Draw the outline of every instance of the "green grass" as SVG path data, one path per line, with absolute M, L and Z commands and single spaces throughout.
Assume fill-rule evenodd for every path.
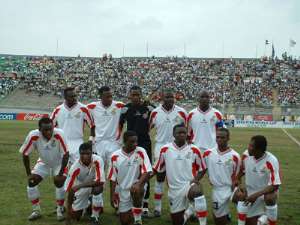
M 18 150 L 29 130 L 35 129 L 38 122 L 0 121 L 0 160 L 1 158 L 0 195 L 1 206 L 0 215 L 0 225 L 23 225 L 27 224 L 46 225 L 54 225 L 65 224 L 57 221 L 53 211 L 55 206 L 54 193 L 54 188 L 51 178 L 47 178 L 40 186 L 41 198 L 41 204 L 43 215 L 42 219 L 35 222 L 31 222 L 27 221 L 27 217 L 31 211 L 31 206 L 27 199 L 26 190 L 26 177 L 21 158 Z M 281 129 L 259 129 L 235 128 L 231 130 L 231 146 L 240 153 L 244 151 L 251 136 L 258 134 L 263 134 L 268 138 L 269 144 L 269 150 L 275 154 L 280 161 L 283 178 L 283 183 L 281 187 L 279 199 L 279 225 L 293 225 L 300 224 L 300 193 L 300 163 L 299 159 L 300 155 L 300 147 L 291 140 L 283 133 Z M 109 205 L 108 192 L 108 188 L 105 189 L 105 211 L 102 217 L 103 224 L 107 224 L 114 225 L 119 224 L 118 218 L 114 216 L 113 211 Z M 149 220 L 145 220 L 144 224 L 152 225 L 156 224 L 170 224 L 166 195 L 164 195 L 164 206 L 162 218 Z M 204 183 L 205 193 L 208 199 L 208 205 L 211 207 L 209 197 L 211 188 L 206 179 Z M 300 129 L 287 129 L 287 131 L 300 141 Z M 235 215 L 237 210 L 232 209 L 233 220 L 232 224 L 236 224 Z M 213 224 L 211 214 L 210 209 L 209 218 L 209 224 Z M 86 220 L 77 224 L 87 224 Z M 31 158 L 36 158 L 35 153 Z M 153 206 L 151 201 L 150 208 Z M 32 159 L 32 165 L 35 163 Z M 198 223 L 189 223 L 193 225 Z

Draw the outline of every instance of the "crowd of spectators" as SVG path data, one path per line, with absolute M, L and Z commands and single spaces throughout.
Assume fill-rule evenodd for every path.
M 60 96 L 64 87 L 69 86 L 77 87 L 80 101 L 97 99 L 97 90 L 100 86 L 107 85 L 113 87 L 115 99 L 124 99 L 127 95 L 128 88 L 133 85 L 140 85 L 145 95 L 154 98 L 162 87 L 168 87 L 175 90 L 178 97 L 187 100 L 195 100 L 200 90 L 205 88 L 211 92 L 212 100 L 214 104 L 258 105 L 269 106 L 276 102 L 281 105 L 300 105 L 300 61 L 289 59 L 269 59 L 265 58 L 259 59 L 199 59 L 170 57 L 166 58 L 113 58 L 108 55 L 101 58 L 65 57 L 22 57 L 17 60 L 11 57 L 2 58 L 2 68 L 9 68 L 4 70 L 17 73 L 18 79 L 4 79 L 0 84 L 0 94 L 7 89 L 11 90 L 20 82 L 19 87 L 24 89 L 28 92 L 34 92 L 40 95 L 51 94 Z

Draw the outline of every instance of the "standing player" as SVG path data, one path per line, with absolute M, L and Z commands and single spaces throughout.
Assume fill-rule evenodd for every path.
M 121 130 L 119 126 L 121 111 L 124 106 L 122 102 L 113 101 L 112 96 L 112 92 L 110 88 L 106 86 L 104 86 L 99 89 L 100 101 L 94 102 L 87 105 L 88 108 L 91 114 L 94 119 L 95 127 L 95 139 L 94 152 L 100 156 L 101 156 L 106 166 L 108 166 L 112 153 L 120 148 L 120 144 Z M 103 199 L 102 201 L 102 208 L 103 206 Z M 102 199 L 102 193 L 101 196 Z
M 52 120 L 48 118 L 43 118 L 39 120 L 39 129 L 33 130 L 29 133 L 19 151 L 23 154 L 23 162 L 28 178 L 27 195 L 32 204 L 33 212 L 28 218 L 30 220 L 34 220 L 41 217 L 41 212 L 39 200 L 40 195 L 38 188 L 38 184 L 51 173 L 54 175 L 54 183 L 56 187 L 57 216 L 58 221 L 64 219 L 63 213 L 64 199 L 64 190 L 63 186 L 65 179 L 65 169 L 68 163 L 69 154 L 62 129 L 53 128 Z M 35 149 L 39 152 L 39 158 L 32 171 L 30 168 L 30 161 L 29 154 Z
M 205 225 L 207 220 L 207 207 L 205 198 L 200 190 L 199 182 L 205 173 L 206 167 L 201 155 L 200 151 L 196 146 L 188 144 L 186 141 L 187 137 L 187 130 L 184 124 L 174 126 L 173 133 L 175 138 L 174 142 L 168 144 L 162 147 L 160 152 L 160 156 L 153 169 L 156 172 L 166 172 L 166 175 L 169 187 L 168 194 L 170 204 L 171 218 L 174 225 L 181 225 L 185 223 L 186 219 L 184 213 L 188 206 L 190 201 L 194 203 L 196 214 L 200 225 Z
M 233 192 L 236 183 L 236 179 L 239 172 L 241 162 L 239 154 L 231 148 L 229 147 L 228 143 L 230 138 L 230 134 L 228 129 L 224 128 L 218 128 L 216 137 L 217 141 L 218 148 L 211 150 L 205 150 L 203 157 L 205 161 L 209 177 L 210 182 L 213 186 L 212 193 L 212 200 L 214 219 L 216 225 L 225 225 L 229 223 L 229 214 L 230 212 L 229 205 Z
M 245 177 L 246 192 L 241 187 L 236 195 L 240 200 L 237 205 L 238 217 L 238 225 L 257 225 L 259 217 L 266 213 L 269 225 L 276 225 L 277 221 L 277 192 L 281 183 L 279 171 L 279 163 L 277 159 L 274 155 L 267 151 L 267 141 L 265 137 L 260 135 L 252 136 L 248 149 L 243 156 L 241 177 L 244 173 Z
M 127 130 L 135 131 L 138 136 L 138 146 L 139 146 L 145 149 L 150 160 L 152 162 L 151 141 L 149 131 L 149 122 L 150 114 L 154 107 L 142 101 L 142 92 L 141 88 L 137 86 L 133 86 L 130 90 L 129 95 L 131 102 L 125 105 L 122 113 L 120 122 L 120 126 L 123 127 L 124 123 L 127 122 Z M 143 217 L 149 217 L 148 203 L 150 194 L 150 183 L 148 183 L 143 205 Z
M 112 154 L 108 178 L 111 182 L 111 204 L 114 208 L 114 203 L 119 200 L 119 212 L 120 220 L 122 225 L 128 225 L 133 224 L 132 214 L 134 218 L 134 224 L 141 225 L 142 223 L 141 217 L 142 213 L 142 202 L 146 184 L 152 171 L 150 161 L 145 150 L 141 147 L 137 147 L 138 139 L 137 134 L 132 131 L 126 131 L 123 137 L 124 147 Z M 115 190 L 117 183 L 118 187 L 119 199 L 116 199 Z
M 79 220 L 83 213 L 89 206 L 89 198 L 92 194 L 92 215 L 91 217 L 92 225 L 99 225 L 99 213 L 101 209 L 101 197 L 100 195 L 103 191 L 103 185 L 105 181 L 104 168 L 103 162 L 100 156 L 94 155 L 92 153 L 92 143 L 84 143 L 80 145 L 79 150 L 80 158 L 74 162 L 69 172 L 68 177 L 65 183 L 65 190 L 68 194 L 67 201 L 67 224 L 71 224 L 71 219 Z
M 210 97 L 208 91 L 202 90 L 199 95 L 199 106 L 191 111 L 188 116 L 188 123 L 189 137 L 190 141 L 198 147 L 203 153 L 207 149 L 212 149 L 217 147 L 216 140 L 216 129 L 219 127 L 223 127 L 224 123 L 222 119 L 222 115 L 217 109 L 210 107 Z
M 80 146 L 83 142 L 84 133 L 83 135 L 85 120 L 91 128 L 91 136 L 95 137 L 95 129 L 93 120 L 87 108 L 82 103 L 78 102 L 75 91 L 73 87 L 69 87 L 64 90 L 64 99 L 65 99 L 64 103 L 55 108 L 51 116 L 51 118 L 55 126 L 63 130 L 66 138 L 70 153 L 70 163 L 72 164 L 75 160 L 79 158 L 79 154 L 78 150 Z
M 155 162 L 159 159 L 160 151 L 161 147 L 167 144 L 172 142 L 174 140 L 173 131 L 173 127 L 178 124 L 186 124 L 187 113 L 184 109 L 174 104 L 174 94 L 173 90 L 169 89 L 165 89 L 162 93 L 162 105 L 159 106 L 152 111 L 150 117 L 150 128 L 156 128 L 156 134 L 155 139 L 156 141 L 154 154 Z M 155 206 L 154 215 L 159 217 L 161 214 L 161 205 L 162 205 L 161 201 L 163 193 L 163 184 L 165 177 L 165 173 L 158 173 L 156 177 L 155 188 L 154 202 Z

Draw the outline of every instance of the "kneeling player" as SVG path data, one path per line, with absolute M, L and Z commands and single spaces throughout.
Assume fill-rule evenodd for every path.
M 269 225 L 276 225 L 277 217 L 277 192 L 281 182 L 279 171 L 279 163 L 277 159 L 274 155 L 267 151 L 267 141 L 265 137 L 260 135 L 252 137 L 247 151 L 243 154 L 242 161 L 242 170 L 239 176 L 245 175 L 245 179 L 246 191 L 241 187 L 234 197 L 239 199 L 237 208 L 238 212 L 238 225 L 257 225 L 259 220 L 260 220 L 266 215 Z
M 132 131 L 126 131 L 123 137 L 124 147 L 118 151 L 114 152 L 111 158 L 111 163 L 108 178 L 111 182 L 111 203 L 112 207 L 115 207 L 115 202 L 119 202 L 119 212 L 120 220 L 122 225 L 128 225 L 132 224 L 141 225 L 142 223 L 141 217 L 142 213 L 142 203 L 147 182 L 152 171 L 151 164 L 146 152 L 143 148 L 137 146 L 137 134 Z M 116 194 L 116 186 L 118 183 L 118 195 Z M 119 195 L 119 199 L 115 198 Z
M 99 224 L 99 213 L 103 207 L 101 201 L 101 197 L 100 195 L 103 191 L 103 185 L 105 181 L 104 168 L 102 159 L 98 156 L 92 154 L 92 145 L 89 143 L 84 143 L 80 145 L 79 150 L 80 158 L 74 162 L 71 168 L 67 179 L 65 185 L 65 189 L 68 194 L 67 201 L 67 224 L 70 224 L 71 219 L 79 220 L 84 211 L 90 206 L 90 198 L 92 195 L 92 211 L 91 220 L 93 225 Z
M 187 137 L 187 129 L 183 124 L 174 126 L 173 130 L 173 134 L 175 138 L 175 141 L 162 147 L 160 152 L 160 156 L 154 167 L 154 172 L 166 172 L 166 175 L 169 187 L 168 194 L 170 204 L 171 218 L 174 225 L 181 225 L 186 222 L 186 218 L 184 217 L 184 213 L 188 206 L 190 201 L 194 203 L 196 214 L 200 225 L 206 225 L 207 209 L 206 200 L 201 190 L 199 183 L 205 172 L 206 167 L 201 155 L 200 151 L 196 146 L 188 144 L 186 141 Z
M 48 118 L 43 118 L 39 120 L 39 129 L 33 130 L 29 133 L 23 145 L 21 146 L 20 151 L 23 155 L 23 162 L 28 178 L 27 194 L 29 199 L 32 203 L 33 213 L 27 218 L 30 220 L 34 220 L 41 217 L 41 211 L 39 201 L 39 195 L 38 184 L 52 172 L 54 176 L 54 183 L 56 187 L 57 216 L 58 221 L 64 219 L 63 213 L 64 199 L 64 190 L 63 186 L 66 178 L 65 170 L 69 159 L 69 155 L 64 136 L 63 131 L 53 127 L 52 120 Z M 32 171 L 30 169 L 30 162 L 29 155 L 34 149 L 38 150 L 39 158 Z
M 212 193 L 212 199 L 214 219 L 216 225 L 225 225 L 229 223 L 229 205 L 231 197 L 233 193 L 234 188 L 241 163 L 239 154 L 228 146 L 229 136 L 229 130 L 225 128 L 219 128 L 216 133 L 217 149 L 209 150 L 205 150 L 203 157 L 205 161 L 209 177 L 210 182 L 213 186 Z

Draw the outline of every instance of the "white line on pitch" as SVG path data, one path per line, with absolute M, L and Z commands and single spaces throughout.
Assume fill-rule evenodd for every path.
M 283 128 L 281 128 L 284 133 L 292 140 L 300 147 L 300 142 L 294 137 Z

